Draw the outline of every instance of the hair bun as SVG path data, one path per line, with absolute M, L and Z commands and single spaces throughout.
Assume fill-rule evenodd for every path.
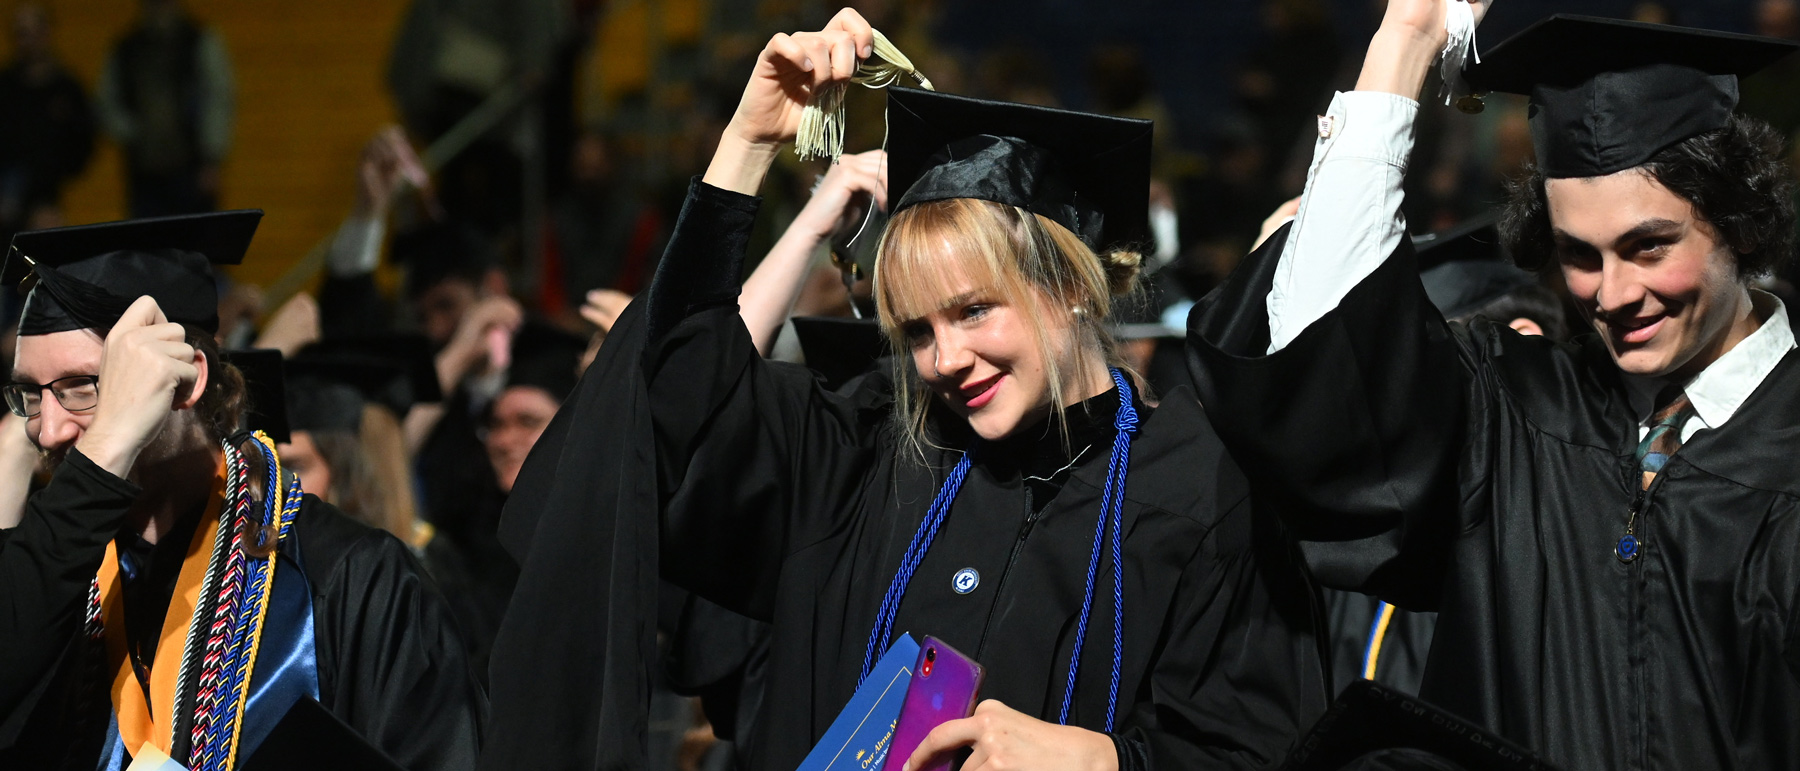
M 1143 260 L 1142 254 L 1134 251 L 1117 250 L 1098 255 L 1106 275 L 1110 293 L 1114 296 L 1120 296 L 1132 292 L 1136 287 Z

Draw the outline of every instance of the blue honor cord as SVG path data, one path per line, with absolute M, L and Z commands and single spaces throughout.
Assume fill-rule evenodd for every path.
M 1105 730 L 1110 732 L 1114 725 L 1121 675 L 1123 651 L 1123 624 L 1122 509 L 1132 440 L 1139 431 L 1140 419 L 1134 407 L 1134 392 L 1121 371 L 1115 368 L 1110 371 L 1119 395 L 1119 406 L 1114 425 L 1117 429 L 1089 564 L 1084 599 L 1068 670 L 1067 682 L 1058 721 L 1066 726 L 1072 703 L 1097 581 L 1098 569 L 1110 522 L 1113 577 L 1113 651 L 1109 699 Z M 970 453 L 965 451 L 939 490 L 907 550 L 881 604 L 866 652 L 859 683 L 867 677 L 890 637 L 899 606 L 915 572 L 935 538 L 970 469 Z

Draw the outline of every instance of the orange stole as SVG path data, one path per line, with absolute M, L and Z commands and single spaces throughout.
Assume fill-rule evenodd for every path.
M 151 665 L 148 702 L 129 659 L 122 605 L 123 599 L 116 544 L 109 543 L 97 577 L 108 669 L 114 673 L 110 690 L 123 746 L 135 755 L 147 742 L 165 754 L 171 753 L 177 683 L 186 649 L 188 632 L 197 608 L 202 601 L 200 595 L 218 533 L 220 514 L 224 496 L 224 471 L 222 466 L 215 479 L 206 509 L 185 554 L 176 587 L 167 610 Z

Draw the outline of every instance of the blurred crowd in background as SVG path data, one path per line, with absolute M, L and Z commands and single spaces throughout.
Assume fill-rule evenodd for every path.
M 275 256 L 292 264 L 281 280 L 260 288 L 221 277 L 221 337 L 228 348 L 274 347 L 292 356 L 321 341 L 406 333 L 424 337 L 444 400 L 436 405 L 373 405 L 361 425 L 300 427 L 288 449 L 297 467 L 324 467 L 333 480 L 314 492 L 409 541 L 447 589 L 478 647 L 490 643 L 516 572 L 493 533 L 521 462 L 619 312 L 650 281 L 690 178 L 703 170 L 757 53 L 773 31 L 818 28 L 843 0 L 411 0 L 392 43 L 386 81 L 400 126 L 372 125 L 356 173 L 341 183 L 356 193 L 353 211 L 309 253 Z M 1302 189 L 1315 130 L 1313 116 L 1356 77 L 1355 55 L 1380 18 L 1380 0 L 982 0 L 852 1 L 941 91 L 1154 119 L 1157 133 L 1151 198 L 1157 241 L 1148 266 L 1155 304 L 1131 321 L 1180 326 L 1179 309 L 1217 284 L 1251 246 L 1265 217 Z M 212 210 L 220 204 L 221 165 L 233 156 L 275 151 L 232 141 L 237 102 L 230 41 L 178 0 L 141 0 L 128 32 L 116 41 L 96 83 L 76 78 L 52 43 L 56 14 L 33 2 L 9 6 L 13 56 L 0 77 L 0 234 L 67 224 L 62 196 L 104 141 L 119 147 L 125 212 L 134 218 Z M 1446 106 L 1428 82 L 1404 212 L 1414 234 L 1442 230 L 1492 209 L 1532 153 L 1523 100 L 1493 96 L 1477 115 Z M 1488 44 L 1546 12 L 1567 11 L 1800 38 L 1800 0 L 1593 1 L 1502 0 L 1480 36 Z M 785 154 L 770 179 L 749 270 L 803 207 L 826 165 Z M 1742 109 L 1794 137 L 1800 126 L 1800 58 L 1746 81 Z M 724 761 L 686 702 L 670 697 L 658 707 L 669 767 Z M 795 315 L 851 315 L 853 303 L 823 250 Z M 881 147 L 884 94 L 853 88 L 849 98 L 847 152 Z M 17 296 L 4 292 L 5 319 L 17 319 Z M 775 355 L 797 357 L 791 341 Z

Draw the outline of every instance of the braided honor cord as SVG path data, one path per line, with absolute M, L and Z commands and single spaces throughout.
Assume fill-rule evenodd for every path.
M 1058 723 L 1066 725 L 1073 700 L 1085 635 L 1090 617 L 1102 547 L 1109 519 L 1111 523 L 1111 547 L 1113 567 L 1113 654 L 1109 700 L 1105 730 L 1110 732 L 1114 724 L 1123 657 L 1122 610 L 1122 507 L 1130 454 L 1130 443 L 1138 431 L 1139 421 L 1133 402 L 1133 390 L 1120 370 L 1113 368 L 1111 373 L 1119 393 L 1120 403 L 1115 422 L 1116 434 L 1088 569 L 1086 591 L 1068 671 L 1067 683 Z

